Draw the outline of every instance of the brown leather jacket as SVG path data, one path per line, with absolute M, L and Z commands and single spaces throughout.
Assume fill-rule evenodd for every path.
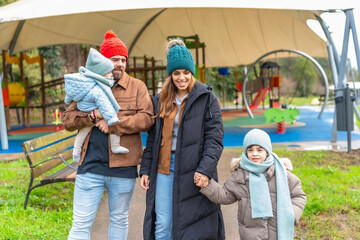
M 153 105 L 146 86 L 142 81 L 129 76 L 126 72 L 123 76 L 112 89 L 115 98 L 120 105 L 121 109 L 118 113 L 119 122 L 114 124 L 109 127 L 109 133 L 121 136 L 121 145 L 129 149 L 129 153 L 125 154 L 115 154 L 111 152 L 109 143 L 109 167 L 117 167 L 134 166 L 140 164 L 142 156 L 143 150 L 140 132 L 148 131 L 154 123 L 154 119 L 150 118 L 153 116 Z M 94 125 L 88 117 L 88 113 L 77 110 L 76 102 L 72 102 L 64 113 L 63 124 L 68 131 L 72 131 L 80 129 L 86 126 L 92 126 Z M 83 149 L 81 159 L 78 165 L 81 165 L 85 156 L 91 132 L 89 133 L 83 145 Z

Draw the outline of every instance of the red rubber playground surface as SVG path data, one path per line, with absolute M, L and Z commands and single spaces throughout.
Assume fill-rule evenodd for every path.
M 297 120 L 294 125 L 286 124 L 286 132 L 283 134 L 277 134 L 276 131 L 277 127 L 275 123 L 266 124 L 266 120 L 263 114 L 263 110 L 258 108 L 253 110 L 254 118 L 252 119 L 248 116 L 247 112 L 242 110 L 223 110 L 224 133 L 225 132 L 223 143 L 225 148 L 241 147 L 246 133 L 253 128 L 259 128 L 267 132 L 270 136 L 273 143 L 287 143 L 287 146 L 297 146 L 297 142 L 330 142 L 331 138 L 331 132 L 334 112 L 333 107 L 327 107 L 323 113 L 322 117 L 318 118 L 320 110 L 320 106 L 308 106 L 304 107 L 298 107 L 301 113 L 297 116 Z M 56 130 L 56 126 L 35 126 L 31 128 L 20 128 L 12 130 L 8 133 L 9 145 L 9 150 L 0 150 L 0 153 L 13 153 L 22 152 L 21 143 L 27 140 L 42 136 L 53 132 Z M 337 141 L 347 141 L 347 133 L 339 131 Z M 351 134 L 351 140 L 360 140 L 360 132 L 354 130 Z M 146 133 L 142 133 L 143 144 L 145 145 L 147 135 Z

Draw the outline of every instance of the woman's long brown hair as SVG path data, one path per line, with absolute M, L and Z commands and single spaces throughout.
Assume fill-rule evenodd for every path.
M 173 100 L 175 99 L 177 88 L 173 82 L 171 74 L 169 77 L 167 77 L 161 91 L 160 96 L 160 103 L 159 101 L 160 106 L 160 110 L 158 114 L 153 117 L 158 117 L 163 118 L 168 117 L 172 111 L 174 106 L 173 104 Z M 190 85 L 189 83 L 189 85 L 187 89 L 189 94 L 193 88 L 195 84 L 196 80 L 192 74 Z

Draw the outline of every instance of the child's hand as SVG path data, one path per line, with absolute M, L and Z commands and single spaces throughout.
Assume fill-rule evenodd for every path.
M 195 172 L 194 177 L 194 183 L 196 183 L 196 186 L 203 188 L 207 187 L 207 186 L 209 182 L 209 178 L 205 175 L 202 174 L 198 172 Z
M 197 176 L 195 172 L 194 177 L 194 183 L 197 184 L 198 184 L 199 180 L 200 180 L 200 176 L 198 174 Z

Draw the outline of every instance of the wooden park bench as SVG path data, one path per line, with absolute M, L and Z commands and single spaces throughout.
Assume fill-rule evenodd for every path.
M 75 181 L 76 176 L 77 162 L 70 164 L 67 161 L 72 158 L 72 149 L 77 131 L 69 132 L 65 130 L 62 130 L 57 132 L 37 138 L 27 141 L 22 143 L 24 153 L 29 164 L 31 176 L 28 190 L 26 196 L 24 206 L 25 210 L 26 208 L 31 191 L 36 188 L 41 186 L 57 182 L 70 181 Z M 58 167 L 61 169 L 45 177 L 39 179 L 39 177 L 57 167 L 63 163 L 65 163 L 64 167 Z M 38 177 L 40 182 L 33 186 L 34 182 Z

